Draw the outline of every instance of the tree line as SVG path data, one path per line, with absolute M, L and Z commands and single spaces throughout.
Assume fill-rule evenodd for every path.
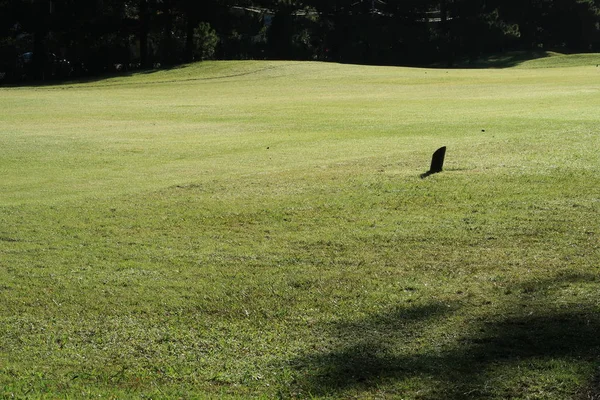
M 208 59 L 277 59 L 322 60 L 338 62 L 389 65 L 424 65 L 439 62 L 451 65 L 459 58 L 476 58 L 483 54 L 515 50 L 557 49 L 582 52 L 600 51 L 600 0 L 0 0 L 0 81 L 35 80 L 100 74 L 116 70 L 143 69 Z

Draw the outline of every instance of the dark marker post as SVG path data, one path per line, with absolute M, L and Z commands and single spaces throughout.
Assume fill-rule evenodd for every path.
M 445 157 L 446 150 L 446 146 L 444 146 L 435 151 L 432 157 L 431 167 L 430 168 L 429 172 L 433 174 L 433 173 L 437 173 L 442 171 Z
M 446 150 L 446 146 L 440 148 L 433 153 L 430 169 L 425 173 L 421 175 L 421 178 L 425 178 L 431 174 L 438 173 L 442 171 L 445 157 Z

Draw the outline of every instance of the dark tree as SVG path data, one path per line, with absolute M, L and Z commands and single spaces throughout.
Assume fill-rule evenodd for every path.
M 158 63 L 169 65 L 214 57 L 231 58 L 317 59 L 343 62 L 402 65 L 423 65 L 443 61 L 452 65 L 457 58 L 477 59 L 484 54 L 520 49 L 529 50 L 600 51 L 600 0 L 202 0 L 0 0 L 0 81 L 60 78 L 86 74 L 99 74 L 136 67 L 149 68 Z

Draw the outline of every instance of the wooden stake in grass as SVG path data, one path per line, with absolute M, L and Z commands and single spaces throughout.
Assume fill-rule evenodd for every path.
M 443 165 L 445 157 L 446 150 L 446 146 L 440 148 L 433 153 L 431 164 L 429 171 L 428 171 L 421 175 L 421 178 L 425 178 L 430 175 L 436 173 L 441 172 L 443 168 Z

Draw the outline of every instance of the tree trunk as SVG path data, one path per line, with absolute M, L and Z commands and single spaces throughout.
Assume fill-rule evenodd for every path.
M 45 40 L 47 33 L 48 15 L 50 11 L 50 3 L 46 0 L 36 0 L 35 17 L 34 46 L 33 51 L 32 70 L 33 78 L 37 80 L 45 80 L 45 74 L 47 59 Z
M 163 64 L 168 65 L 173 65 L 175 60 L 174 59 L 172 34 L 173 24 L 172 5 L 170 0 L 163 0 L 163 10 L 162 8 L 163 16 L 163 32 L 162 55 L 162 60 Z
M 440 22 L 442 34 L 443 46 L 443 53 L 444 51 L 448 67 L 452 67 L 454 63 L 454 55 L 452 39 L 449 25 L 448 21 L 448 17 L 447 0 L 440 0 Z
M 149 29 L 148 16 L 148 7 L 147 0 L 140 0 L 139 5 L 139 21 L 140 27 L 139 31 L 140 53 L 140 63 L 142 68 L 149 68 L 148 51 L 148 33 Z
M 196 21 L 197 21 L 196 17 L 193 12 L 193 6 L 189 5 L 187 11 L 186 33 L 185 52 L 185 61 L 190 62 L 194 61 L 194 30 L 197 24 Z

